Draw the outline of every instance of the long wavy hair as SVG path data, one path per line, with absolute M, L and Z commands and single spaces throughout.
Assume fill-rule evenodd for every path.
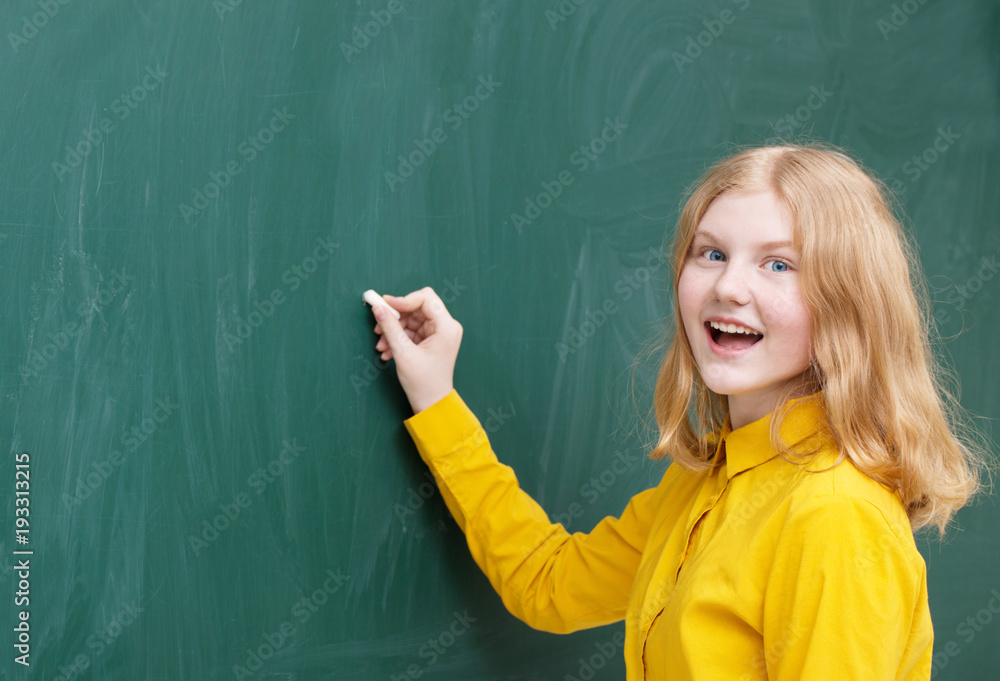
M 898 492 L 914 530 L 933 524 L 942 536 L 952 516 L 981 488 L 981 472 L 987 469 L 988 446 L 958 402 L 955 377 L 939 361 L 934 351 L 938 341 L 926 284 L 915 250 L 893 213 L 891 192 L 842 150 L 817 144 L 753 147 L 726 158 L 708 170 L 690 192 L 679 219 L 672 246 L 674 309 L 679 311 L 676 286 L 696 228 L 712 201 L 727 191 L 771 191 L 792 216 L 795 244 L 801 256 L 800 286 L 812 319 L 813 359 L 808 369 L 778 402 L 771 420 L 771 443 L 785 460 L 801 459 L 780 439 L 779 429 L 793 397 L 821 390 L 827 430 L 841 449 L 838 463 L 847 457 L 860 471 Z M 701 379 L 681 322 L 675 320 L 656 382 L 653 407 L 660 436 L 650 455 L 655 459 L 668 455 L 677 463 L 695 471 L 708 470 L 715 449 L 710 436 L 726 422 L 727 398 L 708 389 Z

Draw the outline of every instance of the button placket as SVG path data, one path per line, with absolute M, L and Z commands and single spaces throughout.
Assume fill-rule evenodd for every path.
M 717 503 L 728 486 L 728 479 L 724 470 L 720 470 L 718 478 L 716 482 L 717 491 L 708 499 L 706 503 L 698 513 L 697 517 L 687 529 L 685 535 L 685 547 L 681 555 L 674 577 L 674 582 L 676 585 L 681 570 L 690 554 L 698 535 L 702 521 L 708 513 L 716 507 Z M 718 487 L 721 483 L 721 489 Z

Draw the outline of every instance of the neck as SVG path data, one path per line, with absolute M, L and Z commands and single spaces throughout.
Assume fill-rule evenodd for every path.
M 800 383 L 790 394 L 785 386 L 767 390 L 741 394 L 728 395 L 727 400 L 731 429 L 735 430 L 747 425 L 764 417 L 786 401 L 812 394 L 817 388 Z

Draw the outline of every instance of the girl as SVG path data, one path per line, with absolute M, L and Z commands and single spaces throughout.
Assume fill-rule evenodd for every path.
M 908 679 L 930 678 L 933 635 L 927 597 L 925 564 L 914 543 L 913 530 L 933 524 L 942 534 L 951 517 L 976 492 L 984 449 L 963 434 L 958 403 L 945 389 L 930 343 L 931 315 L 915 255 L 894 218 L 882 187 L 839 149 L 792 145 L 748 149 L 718 163 L 703 176 L 682 210 L 673 244 L 675 308 L 680 314 L 659 373 L 654 396 L 659 439 L 650 456 L 673 459 L 659 485 L 634 497 L 619 518 L 605 518 L 588 534 L 569 534 L 520 489 L 512 471 L 498 462 L 478 421 L 455 391 L 451 380 L 463 330 L 430 287 L 386 301 L 402 314 L 400 321 L 375 307 L 381 358 L 395 357 L 398 375 L 415 414 L 404 423 L 429 467 L 476 560 L 512 613 L 533 627 L 559 633 L 626 620 L 625 654 L 629 680 L 641 679 Z

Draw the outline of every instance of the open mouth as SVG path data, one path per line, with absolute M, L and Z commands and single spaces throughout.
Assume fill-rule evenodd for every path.
M 763 338 L 763 334 L 742 326 L 709 321 L 705 325 L 713 343 L 727 350 L 734 351 L 746 350 L 758 342 Z

